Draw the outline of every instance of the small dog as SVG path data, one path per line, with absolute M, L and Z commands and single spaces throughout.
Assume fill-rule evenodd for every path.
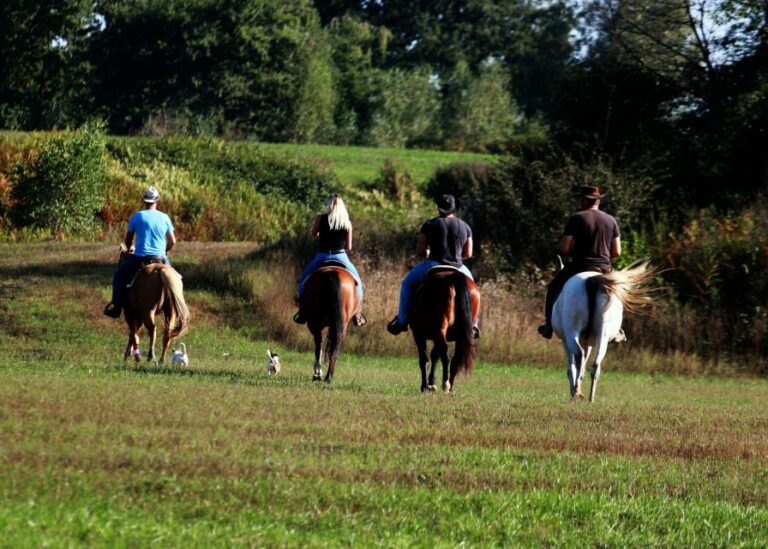
M 185 344 L 181 342 L 180 349 L 173 349 L 171 360 L 174 367 L 184 366 L 182 367 L 187 368 L 189 365 L 189 361 L 187 353 Z
M 279 356 L 277 354 L 273 354 L 268 348 L 267 353 L 269 358 L 267 366 L 267 372 L 271 374 L 276 374 L 280 373 L 281 369 L 281 365 Z

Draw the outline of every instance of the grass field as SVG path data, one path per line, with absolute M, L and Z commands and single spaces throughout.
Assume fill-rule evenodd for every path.
M 259 143 L 259 147 L 269 151 L 277 152 L 293 158 L 297 157 L 327 161 L 342 183 L 348 186 L 355 186 L 362 182 L 371 182 L 377 179 L 385 162 L 389 161 L 407 171 L 416 185 L 424 184 L 435 172 L 437 168 L 457 161 L 493 161 L 494 156 L 489 154 L 413 149 L 385 148 L 305 144 L 279 144 Z
M 189 370 L 123 364 L 124 325 L 99 314 L 107 296 L 114 249 L 103 245 L 42 243 L 0 246 L 0 528 L 3 546 L 143 545 L 354 546 L 560 545 L 571 546 L 765 546 L 768 542 L 768 385 L 763 378 L 693 378 L 614 373 L 607 362 L 595 404 L 567 402 L 567 378 L 558 363 L 549 368 L 483 362 L 482 345 L 474 376 L 458 379 L 454 395 L 420 395 L 416 359 L 342 354 L 333 386 L 311 382 L 310 337 L 303 348 L 286 348 L 270 336 L 259 313 L 235 297 L 206 290 L 191 276 L 185 292 L 193 315 L 192 330 L 184 338 L 192 361 Z M 182 273 L 201 262 L 249 252 L 247 244 L 181 244 L 173 260 Z M 281 352 L 283 373 L 270 377 L 265 371 L 267 347 Z

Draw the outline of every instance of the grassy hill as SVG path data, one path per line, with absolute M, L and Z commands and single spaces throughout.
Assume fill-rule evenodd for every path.
M 242 243 L 181 243 L 174 260 L 185 276 L 186 295 L 194 320 L 185 341 L 192 361 L 188 371 L 149 364 L 123 364 L 124 324 L 101 316 L 114 260 L 114 246 L 54 242 L 0 247 L 0 529 L 7 546 L 138 545 L 368 546 L 372 545 L 445 546 L 589 545 L 594 546 L 762 546 L 768 538 L 768 492 L 764 489 L 768 448 L 768 386 L 764 379 L 693 378 L 616 372 L 610 350 L 595 405 L 568 402 L 565 371 L 487 360 L 488 339 L 480 340 L 480 360 L 472 377 L 458 379 L 454 395 L 421 395 L 415 352 L 401 358 L 353 352 L 362 331 L 384 331 L 384 314 L 371 311 L 372 324 L 350 334 L 332 386 L 311 382 L 310 335 L 298 325 L 290 347 L 263 311 L 236 291 L 221 293 L 216 263 L 246 261 L 256 246 Z M 265 372 L 267 347 L 282 354 L 283 372 L 274 378 Z M 412 346 L 406 338 L 385 336 L 395 345 Z

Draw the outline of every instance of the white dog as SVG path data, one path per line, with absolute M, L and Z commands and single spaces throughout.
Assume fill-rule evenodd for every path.
M 267 366 L 267 372 L 272 374 L 276 374 L 280 373 L 281 369 L 281 365 L 279 356 L 277 354 L 273 354 L 268 348 L 267 353 L 269 358 Z
M 187 353 L 185 344 L 181 342 L 180 349 L 173 349 L 172 356 L 172 366 L 177 367 L 182 366 L 186 368 L 189 366 L 189 361 Z

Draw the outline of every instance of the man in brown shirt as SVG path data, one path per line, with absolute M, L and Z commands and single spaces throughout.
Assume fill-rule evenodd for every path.
M 581 210 L 568 219 L 560 243 L 560 253 L 571 258 L 571 262 L 566 264 L 547 287 L 545 311 L 547 322 L 538 328 L 538 332 L 548 340 L 552 337 L 551 315 L 554 304 L 567 280 L 578 273 L 588 271 L 607 273 L 612 271 L 611 259 L 618 257 L 621 253 L 620 232 L 615 217 L 599 210 L 600 199 L 605 195 L 600 194 L 599 188 L 594 186 L 582 186 L 580 190 L 581 202 Z

